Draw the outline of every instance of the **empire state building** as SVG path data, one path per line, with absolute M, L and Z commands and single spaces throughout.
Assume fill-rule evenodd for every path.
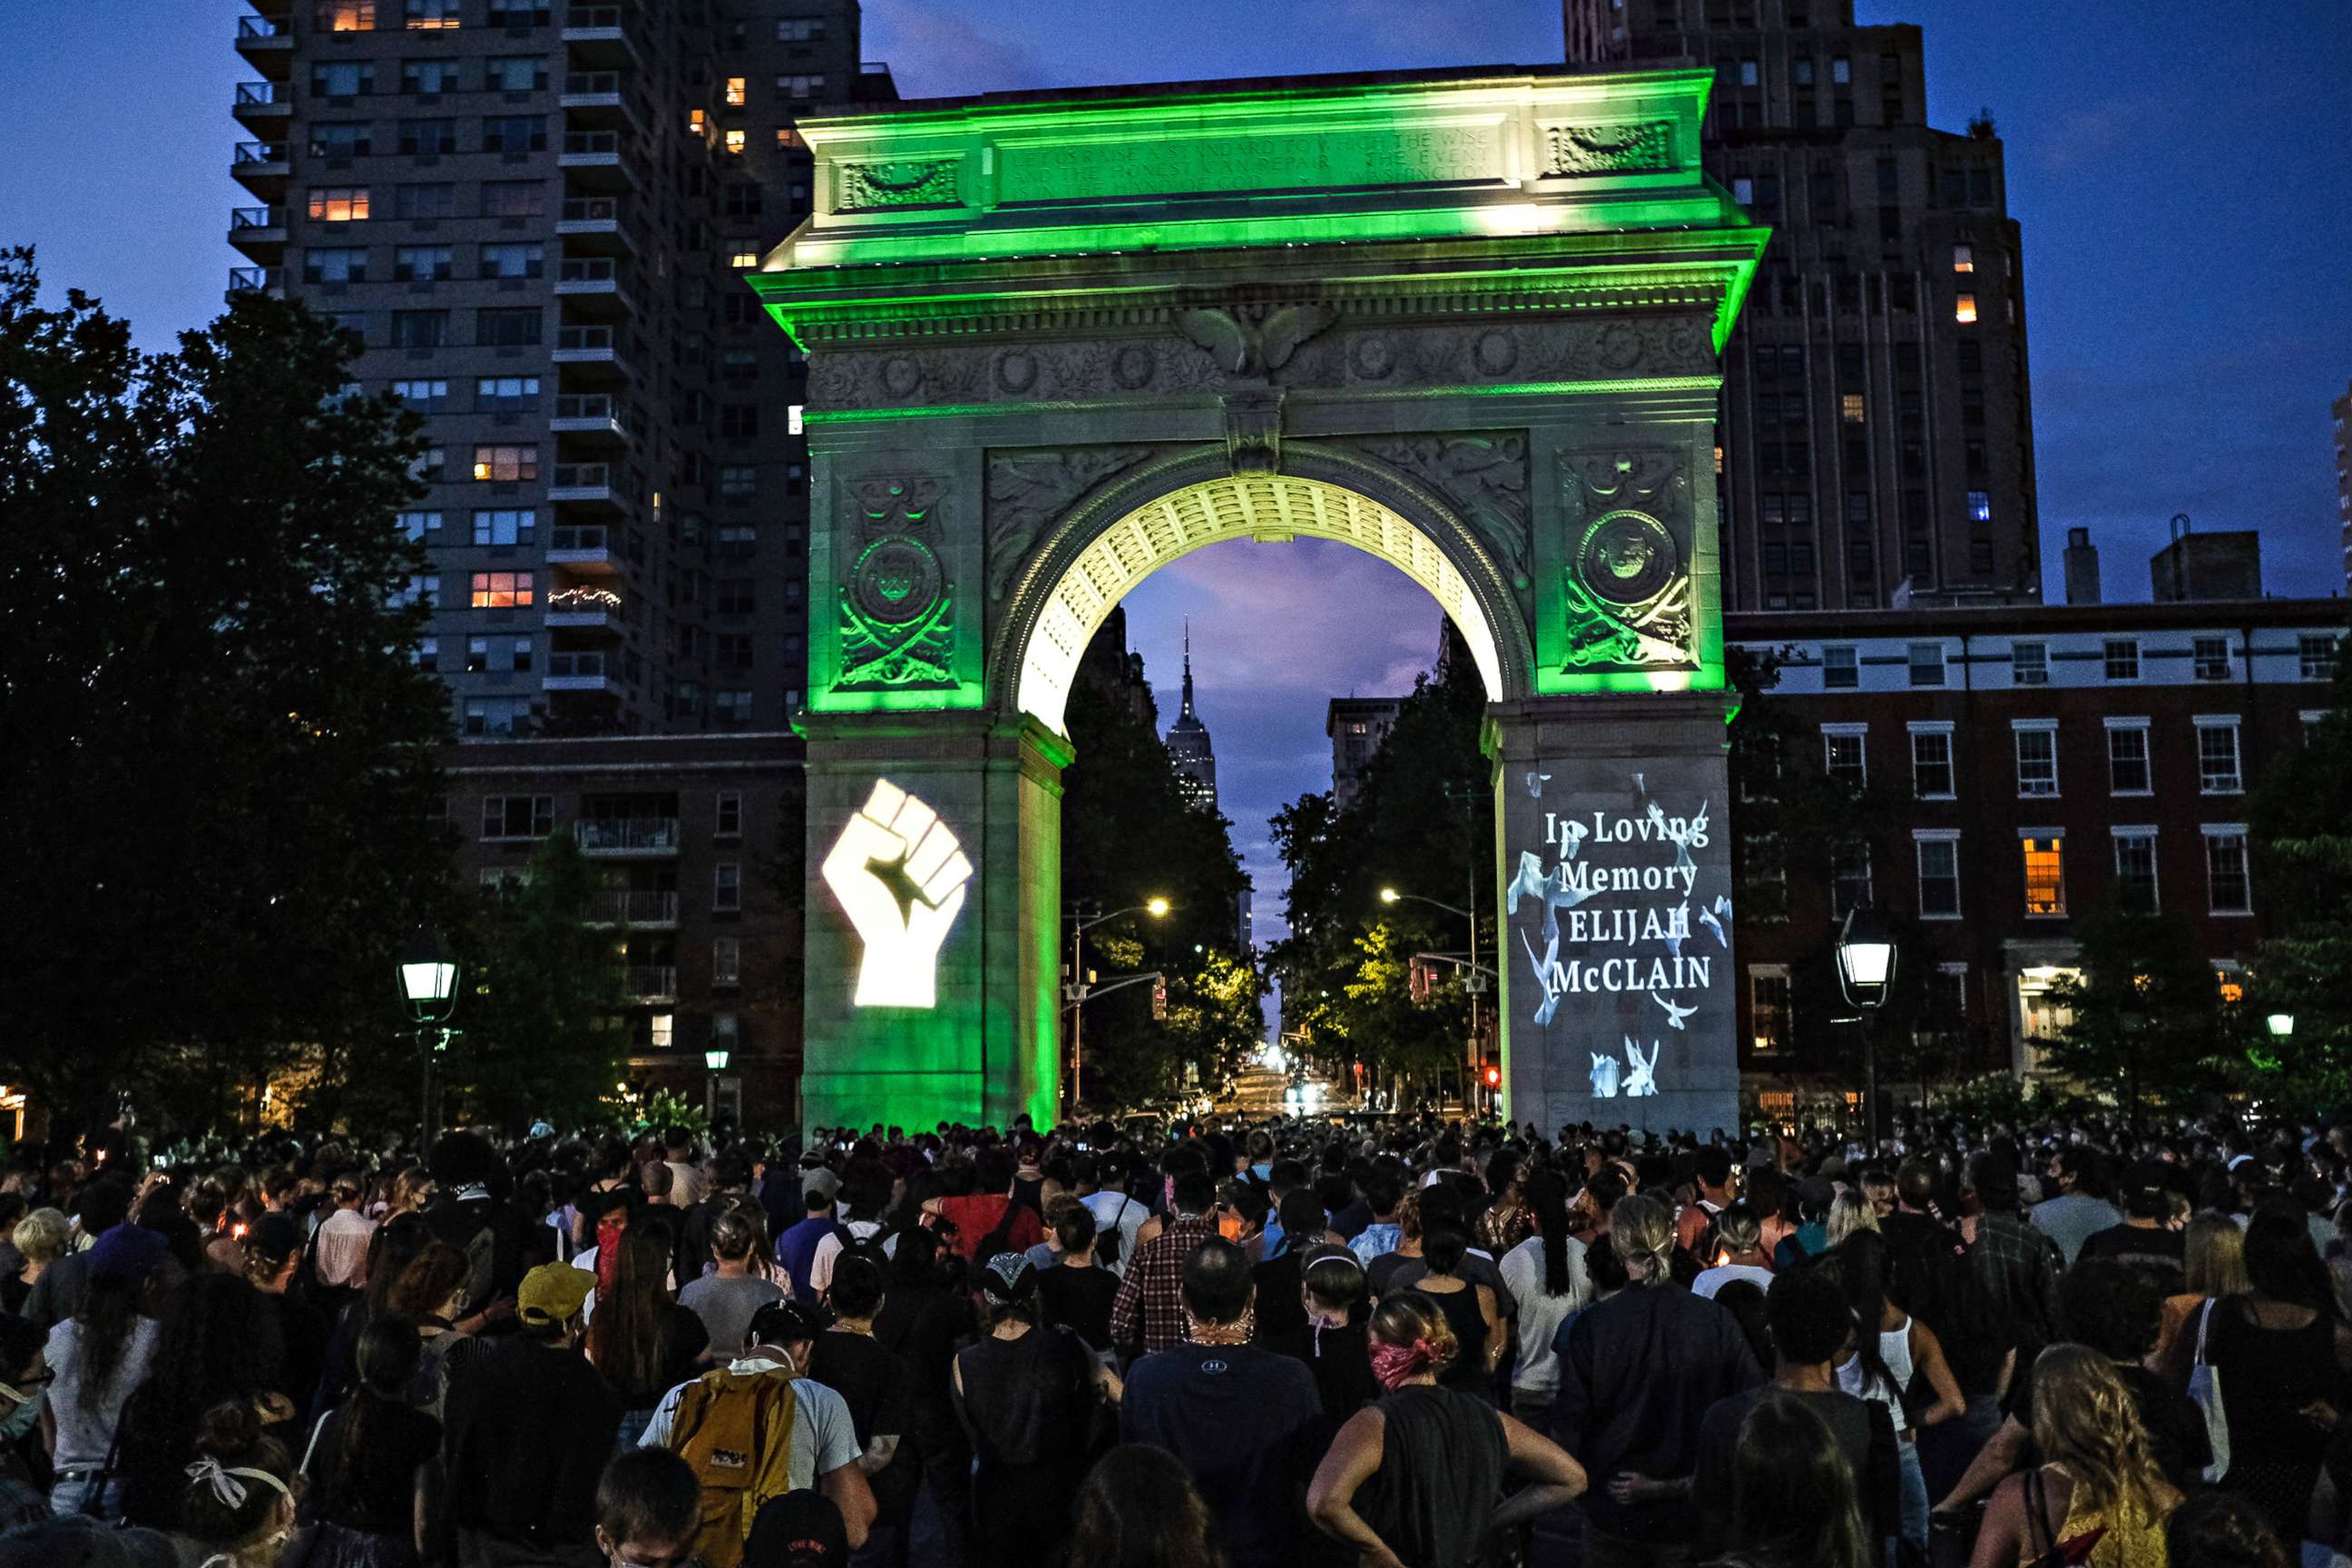
M 1179 789 L 1189 803 L 1214 813 L 1218 808 L 1215 761 L 1211 733 L 1196 714 L 1187 626 L 1185 637 L 1181 704 L 1179 717 L 1167 734 L 1165 743 L 1180 778 Z

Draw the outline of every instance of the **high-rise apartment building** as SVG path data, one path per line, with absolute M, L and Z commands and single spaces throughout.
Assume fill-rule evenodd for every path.
M 2348 383 L 2346 395 L 2332 403 L 2334 458 L 2337 488 L 2342 559 L 2347 589 L 2352 589 L 2352 383 Z
M 1734 611 L 1870 609 L 1916 603 L 2034 601 L 2042 590 L 2020 229 L 2006 211 L 2003 148 L 1988 118 L 1953 133 L 1927 126 L 1921 32 L 1915 25 L 1856 26 L 1852 0 L 1563 0 L 1570 59 L 1580 64 L 1690 58 L 1713 68 L 1717 81 L 1702 132 L 1705 165 L 1774 237 L 1726 353 L 1719 428 L 1725 608 Z
M 823 102 L 893 97 L 887 77 L 861 67 L 856 0 L 670 0 L 625 5 L 534 0 L 256 0 L 235 42 L 256 78 L 236 89 L 234 175 L 257 205 L 235 211 L 228 239 L 249 261 L 230 286 L 283 291 L 336 317 L 364 347 L 353 369 L 360 391 L 394 393 L 425 419 L 425 494 L 401 520 L 432 560 L 411 591 L 435 606 L 420 657 L 449 684 L 461 737 L 783 730 L 799 700 L 806 637 L 807 462 L 795 426 L 804 367 L 739 279 L 809 210 L 812 164 L 793 124 Z

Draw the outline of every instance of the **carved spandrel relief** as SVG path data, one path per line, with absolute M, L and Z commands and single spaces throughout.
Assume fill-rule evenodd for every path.
M 1438 492 L 1473 526 L 1503 566 L 1524 612 L 1531 608 L 1529 492 L 1530 466 L 1527 438 L 1517 432 L 1475 432 L 1454 436 L 1391 437 L 1350 441 L 1345 444 L 1413 478 Z
M 1265 376 L 1286 365 L 1301 344 L 1324 331 L 1333 321 L 1332 311 L 1314 304 L 1270 306 L 1261 304 L 1233 309 L 1195 309 L 1180 311 L 1176 324 L 1188 341 L 1207 353 L 1222 371 L 1245 377 Z
M 835 690 L 894 689 L 953 684 L 952 658 L 957 635 L 954 584 L 938 550 L 942 535 L 940 481 L 927 475 L 866 477 L 849 487 L 852 518 L 836 597 L 841 658 Z
M 1664 172 L 1674 170 L 1674 123 L 1669 119 L 1644 121 L 1591 124 L 1551 124 L 1540 128 L 1547 153 L 1544 177 L 1609 174 Z
M 986 574 L 990 600 L 1003 601 L 1041 533 L 1100 481 L 1146 458 L 1151 450 L 1144 446 L 1086 447 L 1048 451 L 1014 451 L 991 454 L 987 464 Z
M 1601 668 L 1656 669 L 1696 665 L 1691 559 L 1691 493 L 1686 466 L 1681 456 L 1656 450 L 1604 454 L 1560 454 L 1558 472 L 1565 534 L 1565 563 L 1560 567 L 1566 623 L 1561 647 L 1562 668 L 1579 671 Z
M 842 212 L 961 205 L 958 180 L 960 156 L 937 159 L 851 163 L 835 165 L 835 211 Z

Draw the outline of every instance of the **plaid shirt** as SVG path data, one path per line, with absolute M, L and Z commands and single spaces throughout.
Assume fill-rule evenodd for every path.
M 2015 1215 L 1989 1213 L 1979 1218 L 1969 1258 L 1995 1309 L 2017 1338 L 2022 1355 L 2063 1340 L 2057 1281 L 2063 1264 L 2057 1242 Z
M 1155 1352 L 1183 1342 L 1186 1326 L 1181 1295 L 1183 1268 L 1192 1251 L 1219 1233 L 1213 1216 L 1190 1216 L 1170 1220 L 1160 1236 L 1138 1248 L 1114 1300 L 1110 1323 L 1112 1343 L 1125 1347 L 1140 1342 L 1145 1353 Z

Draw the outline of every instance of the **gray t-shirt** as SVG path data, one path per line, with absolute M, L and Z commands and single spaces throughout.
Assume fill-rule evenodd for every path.
M 856 1461 L 861 1455 L 849 1406 L 838 1392 L 803 1377 L 792 1383 L 798 1407 L 792 1433 L 788 1479 L 791 1489 L 814 1488 L 819 1478 Z M 640 1438 L 640 1447 L 666 1447 L 685 1384 L 665 1394 Z M 751 1373 L 772 1369 L 780 1363 L 762 1359 L 732 1363 L 730 1370 Z
M 2033 1226 L 2058 1244 L 2066 1265 L 2073 1266 L 2088 1237 L 2124 1222 L 2122 1214 L 2104 1199 L 2077 1193 L 2050 1198 L 2032 1207 L 2029 1217 Z
M 726 1278 L 711 1275 L 690 1281 L 679 1293 L 679 1303 L 698 1315 L 709 1332 L 711 1350 L 720 1356 L 731 1356 L 742 1348 L 751 1321 L 761 1306 L 781 1300 L 785 1292 L 776 1282 L 753 1277 Z
M 111 1381 L 93 1407 L 85 1408 L 82 1397 L 85 1364 L 81 1351 L 82 1326 L 69 1319 L 51 1328 L 46 1348 L 47 1363 L 54 1377 L 46 1393 L 58 1432 L 54 1463 L 58 1470 L 92 1468 L 105 1465 L 123 1405 L 148 1375 L 160 1333 L 158 1323 L 142 1316 L 136 1318 Z

